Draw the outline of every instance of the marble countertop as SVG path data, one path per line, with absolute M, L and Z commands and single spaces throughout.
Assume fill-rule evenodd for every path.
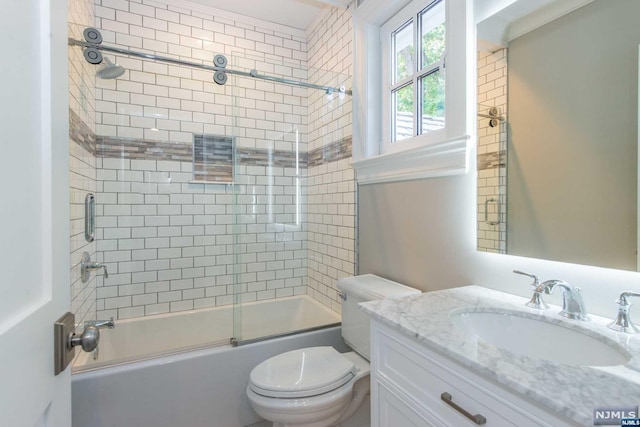
M 605 326 L 612 320 L 592 315 L 590 322 L 570 320 L 558 315 L 561 307 L 553 306 L 543 312 L 525 307 L 528 299 L 478 286 L 467 286 L 447 290 L 432 292 L 404 298 L 379 300 L 360 304 L 361 309 L 374 318 L 486 377 L 536 402 L 550 411 L 570 419 L 580 425 L 593 425 L 593 409 L 604 406 L 621 407 L 637 406 L 640 402 L 640 334 L 634 335 L 614 332 Z M 539 318 L 594 336 L 603 336 L 617 343 L 632 356 L 626 365 L 602 367 L 574 366 L 518 355 L 480 340 L 454 325 L 450 314 L 462 311 L 517 311 L 519 316 Z

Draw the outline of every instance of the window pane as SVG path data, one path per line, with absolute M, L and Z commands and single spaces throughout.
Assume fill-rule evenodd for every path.
M 421 102 L 422 108 L 422 114 L 421 133 L 426 133 L 435 130 L 444 128 L 445 122 L 445 81 L 443 73 L 439 70 L 426 76 L 421 79 L 421 91 L 422 98 Z
M 440 61 L 441 57 L 445 50 L 445 1 L 441 0 L 424 10 L 420 15 L 421 41 L 421 50 L 422 54 L 421 67 L 423 68 L 436 62 Z
M 393 117 L 394 122 L 393 141 L 399 141 L 414 136 L 414 88 L 412 83 L 393 92 L 393 104 L 394 108 Z
M 394 48 L 394 59 L 393 82 L 394 84 L 410 76 L 415 72 L 414 57 L 415 50 L 414 47 L 413 21 L 411 21 L 391 35 Z

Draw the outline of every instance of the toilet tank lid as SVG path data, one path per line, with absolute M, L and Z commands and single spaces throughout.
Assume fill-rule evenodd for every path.
M 401 297 L 420 294 L 421 291 L 399 283 L 371 274 L 364 274 L 366 275 L 352 276 L 339 279 L 337 283 L 337 288 L 347 294 L 351 294 L 364 300 L 376 300 L 391 297 Z

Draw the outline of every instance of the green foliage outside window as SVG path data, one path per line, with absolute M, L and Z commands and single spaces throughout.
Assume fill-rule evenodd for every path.
M 442 23 L 429 32 L 423 35 L 422 40 L 422 48 L 423 52 L 422 63 L 422 68 L 440 60 L 445 48 L 445 23 Z
M 423 86 L 422 91 L 422 114 L 434 117 L 444 117 L 444 112 L 445 97 L 444 88 L 444 76 L 441 70 L 422 79 Z M 422 36 L 423 67 L 439 61 L 445 49 L 445 24 L 443 23 Z M 414 54 L 414 46 L 411 45 L 396 54 L 396 63 L 397 75 L 411 75 L 415 70 L 415 66 L 413 62 Z M 397 99 L 396 107 L 398 112 L 413 113 L 413 91 L 407 90 L 401 90 L 396 93 Z

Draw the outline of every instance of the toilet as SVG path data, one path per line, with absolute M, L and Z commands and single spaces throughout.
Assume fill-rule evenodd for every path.
M 370 390 L 369 374 L 370 342 L 369 317 L 357 307 L 359 303 L 391 297 L 400 297 L 419 294 L 420 291 L 374 275 L 369 274 L 339 279 L 337 285 L 342 297 L 342 335 L 345 341 L 354 351 L 341 354 L 332 347 L 311 347 L 286 352 L 270 358 L 256 366 L 251 372 L 247 392 L 249 400 L 256 413 L 266 420 L 272 421 L 274 427 L 327 427 L 337 425 L 349 419 L 367 398 Z

